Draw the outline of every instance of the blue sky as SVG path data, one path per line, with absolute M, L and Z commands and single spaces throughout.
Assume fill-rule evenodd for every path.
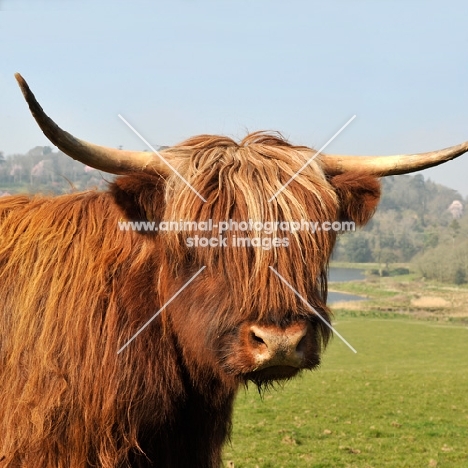
M 242 138 L 247 132 L 261 129 L 278 130 L 294 143 L 320 148 L 354 113 L 358 116 L 325 152 L 356 154 L 392 154 L 429 151 L 468 141 L 468 7 L 467 1 L 361 0 L 301 1 L 251 0 L 91 1 L 81 0 L 0 0 L 0 150 L 10 154 L 48 143 L 27 110 L 12 74 L 22 72 L 45 110 L 60 126 L 81 138 L 104 145 L 144 150 L 144 144 L 116 117 L 119 112 L 153 144 L 170 145 L 198 133 L 217 133 Z M 425 176 L 468 195 L 468 154 L 455 161 L 424 172 Z

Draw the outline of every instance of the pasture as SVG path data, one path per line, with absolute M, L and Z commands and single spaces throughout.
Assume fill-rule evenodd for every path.
M 253 385 L 246 391 L 241 390 L 236 402 L 231 443 L 226 445 L 224 452 L 224 465 L 239 468 L 331 468 L 431 467 L 444 468 L 468 467 L 468 328 L 406 319 L 401 320 L 337 317 L 335 327 L 359 352 L 355 355 L 337 338 L 333 339 L 324 355 L 322 368 L 314 372 L 306 372 L 283 388 L 267 391 L 262 399 Z

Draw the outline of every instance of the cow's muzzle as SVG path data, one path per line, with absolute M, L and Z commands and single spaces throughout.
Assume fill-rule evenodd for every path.
M 284 329 L 273 326 L 267 326 L 251 325 L 249 331 L 249 338 L 251 347 L 251 351 L 255 364 L 255 370 L 257 371 L 271 367 L 281 367 L 286 366 L 296 368 L 300 368 L 304 365 L 308 328 L 306 323 L 298 323 Z

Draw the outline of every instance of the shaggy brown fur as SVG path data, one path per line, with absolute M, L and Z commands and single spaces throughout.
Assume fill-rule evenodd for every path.
M 251 379 L 260 386 L 285 376 L 255 372 L 245 331 L 253 322 L 283 328 L 305 320 L 308 324 L 307 358 L 304 369 L 318 365 L 320 351 L 329 339 L 329 329 L 268 269 L 271 264 L 329 321 L 329 311 L 326 305 L 326 270 L 337 233 L 300 231 L 290 234 L 288 248 L 188 248 L 184 241 L 195 232 L 138 233 L 118 230 L 118 220 L 240 220 L 282 221 L 306 219 L 316 221 L 351 219 L 362 225 L 372 216 L 380 195 L 377 179 L 355 173 L 327 179 L 315 160 L 270 204 L 267 200 L 305 163 L 305 155 L 276 135 L 254 133 L 238 144 L 226 137 L 197 136 L 171 149 L 180 166 L 180 172 L 208 201 L 204 204 L 176 175 L 164 180 L 159 176 L 135 175 L 119 177 L 106 193 L 88 192 L 51 198 L 18 196 L 0 198 L 0 452 L 0 467 L 70 468 L 87 467 L 120 468 L 126 467 L 219 468 L 222 446 L 229 434 L 233 400 L 238 386 Z M 119 356 L 116 352 L 203 265 L 207 269 L 165 309 Z M 227 237 L 283 237 L 285 233 L 225 232 Z M 218 237 L 218 232 L 197 234 Z

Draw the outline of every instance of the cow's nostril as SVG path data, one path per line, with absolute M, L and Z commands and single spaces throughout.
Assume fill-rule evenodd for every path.
M 303 336 L 299 342 L 296 348 L 296 352 L 303 352 L 305 350 L 306 346 L 306 336 Z
M 262 344 L 266 345 L 265 341 L 253 331 L 251 331 L 250 334 L 251 339 L 254 343 L 258 344 Z

